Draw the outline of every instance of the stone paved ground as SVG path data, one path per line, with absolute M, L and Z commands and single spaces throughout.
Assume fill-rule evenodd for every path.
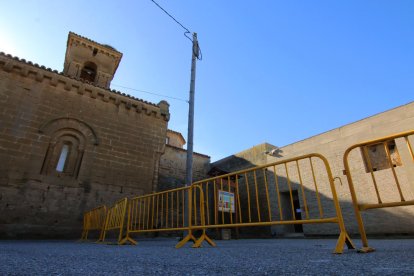
M 163 238 L 140 240 L 138 246 L 120 246 L 89 243 L 78 243 L 70 241 L 0 241 L 0 275 L 160 275 L 345 275 L 414 275 L 414 239 L 378 240 L 370 239 L 370 245 L 376 247 L 377 252 L 366 254 L 359 254 L 352 250 L 347 250 L 341 255 L 331 254 L 337 240 L 330 239 L 267 239 L 218 241 L 216 249 L 206 245 L 200 249 L 194 249 L 189 246 L 179 249 L 175 249 L 176 240 Z M 356 239 L 356 246 L 361 245 Z

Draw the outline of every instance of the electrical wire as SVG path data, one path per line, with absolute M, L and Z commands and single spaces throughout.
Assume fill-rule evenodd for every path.
M 111 85 L 118 87 L 135 91 L 145 93 L 162 97 L 176 100 L 181 101 L 188 103 L 188 100 L 183 99 L 169 96 L 153 92 L 142 90 L 134 88 L 124 86 L 111 83 L 113 84 Z
M 157 6 L 172 19 L 186 31 L 184 34 L 191 42 L 193 40 L 188 36 L 186 35 L 190 33 L 191 33 L 188 28 L 187 28 L 184 26 L 176 19 L 169 13 L 156 2 L 154 0 L 150 0 Z
M 159 8 L 172 19 L 185 30 L 184 35 L 187 38 L 193 43 L 193 39 L 192 39 L 187 35 L 191 33 L 189 29 L 187 28 L 176 19 L 162 7 L 155 1 L 154 0 L 150 0 Z M 197 57 L 198 60 L 202 60 L 202 54 L 200 46 L 199 48 L 198 40 L 197 43 L 197 52 L 192 53 Z M 194 49 L 193 50 L 194 52 Z

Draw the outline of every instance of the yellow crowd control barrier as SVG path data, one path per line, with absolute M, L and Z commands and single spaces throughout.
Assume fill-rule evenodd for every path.
M 414 134 L 414 131 L 408 131 L 356 144 L 348 148 L 344 153 L 343 160 L 356 216 L 363 246 L 359 252 L 370 252 L 375 250 L 368 246 L 368 242 L 361 214 L 364 210 L 401 206 L 414 205 L 414 199 L 407 199 L 407 192 L 410 188 L 407 178 L 407 168 L 404 172 L 402 165 L 402 158 L 405 152 L 406 161 L 410 162 L 414 162 L 414 155 L 410 140 Z M 364 202 L 357 198 L 357 189 L 359 195 L 364 194 Z M 356 149 L 360 149 L 359 153 Z
M 120 244 L 122 239 L 123 230 L 126 211 L 128 199 L 124 198 L 115 203 L 113 206 L 108 209 L 107 214 L 105 221 L 104 227 L 102 233 L 101 239 L 98 241 L 103 242 L 105 241 L 106 233 L 111 230 L 115 230 L 119 229 L 118 244 Z
M 205 229 L 234 228 L 279 225 L 297 225 L 331 223 L 338 224 L 340 233 L 334 253 L 342 253 L 345 244 L 352 250 L 354 246 L 346 231 L 330 167 L 326 158 L 319 154 L 309 154 L 303 156 L 211 178 L 196 182 L 192 185 L 202 186 L 202 191 L 194 199 L 193 205 L 198 205 L 197 200 L 205 201 L 204 206 L 204 222 L 200 225 L 192 225 L 191 229 L 203 229 L 205 234 Z M 204 240 L 200 239 L 195 242 L 196 248 Z M 324 209 L 324 205 L 333 204 L 333 208 Z
M 124 244 L 128 242 L 134 245 L 138 243 L 130 236 L 133 234 L 156 232 L 177 231 L 187 231 L 188 235 L 175 247 L 179 248 L 190 240 L 196 243 L 196 239 L 193 234 L 192 229 L 193 226 L 203 225 L 204 221 L 204 214 L 203 201 L 198 201 L 198 204 L 194 204 L 193 196 L 203 197 L 202 191 L 199 186 L 190 186 L 136 197 L 129 200 L 128 209 L 128 216 L 126 231 L 126 236 L 119 244 Z M 213 245 L 215 244 L 205 236 L 205 230 L 199 239 L 206 239 Z M 187 224 L 186 214 L 189 219 Z M 186 200 L 188 200 L 188 204 L 185 204 Z
M 84 213 L 83 222 L 83 229 L 81 237 L 81 240 L 87 240 L 89 231 L 99 231 L 100 235 L 99 236 L 99 241 L 100 239 L 101 241 L 103 232 L 102 231 L 104 226 L 107 210 L 106 206 L 99 206 L 89 211 Z

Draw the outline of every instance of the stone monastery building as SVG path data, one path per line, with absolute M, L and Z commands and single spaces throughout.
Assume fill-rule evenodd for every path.
M 111 82 L 123 55 L 111 46 L 101 44 L 73 33 L 69 33 L 63 71 L 59 72 L 0 52 L 0 238 L 40 237 L 55 238 L 78 238 L 81 232 L 83 212 L 104 204 L 109 206 L 120 199 L 177 188 L 183 185 L 185 176 L 186 151 L 183 147 L 186 142 L 182 135 L 167 128 L 170 116 L 168 103 L 164 101 L 154 104 L 110 89 Z M 215 176 L 285 160 L 312 153 L 323 154 L 330 165 L 347 230 L 351 234 L 358 234 L 358 229 L 343 161 L 344 152 L 351 146 L 360 142 L 414 129 L 414 102 L 280 148 L 264 143 L 210 164 L 210 156 L 194 153 L 193 175 L 194 181 L 206 179 L 208 174 Z M 332 204 L 332 189 L 329 185 L 318 190 L 313 183 L 315 175 L 288 175 L 286 166 L 286 175 L 276 173 L 277 167 L 263 169 L 263 177 L 249 178 L 246 174 L 226 179 L 230 191 L 234 191 L 233 182 L 246 184 L 245 194 L 240 193 L 240 198 L 250 202 L 248 181 L 260 180 L 266 184 L 251 192 L 257 197 L 252 207 L 239 203 L 239 216 L 230 212 L 228 217 L 246 221 L 246 213 L 254 212 L 259 219 L 279 215 L 289 219 L 318 212 L 318 207 L 327 207 L 325 216 L 336 212 Z M 385 201 L 399 201 L 401 197 L 392 181 L 392 173 L 399 176 L 399 190 L 407 196 L 403 201 L 414 202 L 414 155 L 404 149 L 414 143 L 412 135 L 408 138 L 389 139 L 383 144 L 366 146 L 364 154 L 359 148 L 348 155 L 360 202 L 376 202 L 375 187 Z M 368 234 L 414 234 L 414 208 L 407 205 L 401 207 L 371 210 L 364 215 L 365 227 Z M 243 236 L 338 235 L 338 225 L 295 225 L 289 224 L 236 231 Z M 267 182 L 279 181 L 280 185 L 267 189 Z M 206 189 L 206 195 L 210 194 L 210 208 L 213 204 L 213 192 Z M 378 182 L 374 186 L 369 182 L 374 174 Z M 207 219 L 218 218 L 210 209 Z
M 103 45 L 73 33 L 68 34 L 63 73 L 2 53 L 0 56 L 0 237 L 46 236 L 51 237 L 78 237 L 81 230 L 83 212 L 103 204 L 110 204 L 126 196 L 137 196 L 157 190 L 160 159 L 166 148 L 168 156 L 173 157 L 177 154 L 182 158 L 184 150 L 175 144 L 166 146 L 167 126 L 170 117 L 169 105 L 165 100 L 155 104 L 132 97 L 109 88 L 123 54 L 108 45 Z M 209 163 L 209 156 L 199 155 L 200 175 Z M 176 171 L 168 165 L 181 166 L 163 157 L 162 171 Z M 185 177 L 179 172 L 169 178 L 177 183 Z

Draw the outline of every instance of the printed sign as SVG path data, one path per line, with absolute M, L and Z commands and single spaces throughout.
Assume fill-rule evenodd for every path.
M 234 193 L 233 193 L 220 190 L 218 192 L 218 209 L 219 211 L 230 212 L 235 213 L 235 208 Z

